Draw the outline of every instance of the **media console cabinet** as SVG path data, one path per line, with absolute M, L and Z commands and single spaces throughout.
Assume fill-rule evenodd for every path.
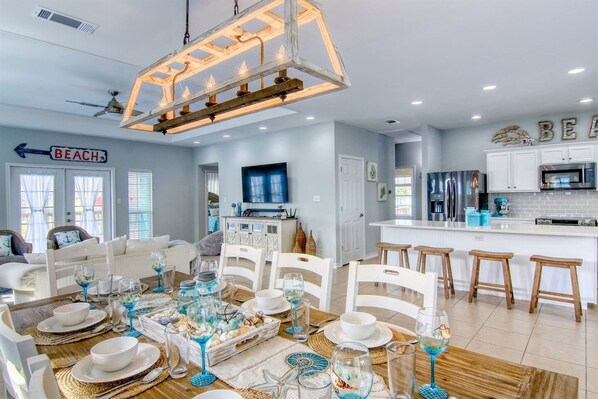
M 297 226 L 297 219 L 280 219 L 265 217 L 223 217 L 224 221 L 224 243 L 231 244 L 245 245 L 257 248 L 263 248 L 266 253 L 266 260 L 271 261 L 273 252 L 292 252 Z

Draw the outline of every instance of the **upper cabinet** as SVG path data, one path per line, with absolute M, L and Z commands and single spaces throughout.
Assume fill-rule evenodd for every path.
M 567 163 L 590 162 L 596 162 L 596 154 L 595 145 L 590 144 L 588 145 L 562 146 L 545 148 L 540 150 L 540 164 L 558 164 Z
M 539 191 L 537 160 L 537 150 L 519 150 L 517 151 L 502 151 L 487 154 L 487 164 L 488 192 L 530 192 Z

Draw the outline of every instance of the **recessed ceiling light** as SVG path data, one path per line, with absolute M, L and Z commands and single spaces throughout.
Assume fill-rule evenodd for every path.
M 488 85 L 483 87 L 483 90 L 488 91 L 496 89 L 497 86 L 495 85 Z
M 415 100 L 410 103 L 413 105 L 419 105 L 423 104 L 423 101 L 419 100 Z
M 585 68 L 574 68 L 576 69 L 572 69 L 568 71 L 568 74 L 576 74 L 581 73 L 585 71 Z
M 596 99 L 592 98 L 584 98 L 579 100 L 580 103 L 589 103 L 594 101 Z
M 478 120 L 482 118 L 482 116 L 480 115 L 474 115 L 470 118 L 473 120 Z
M 200 144 L 200 141 L 194 141 L 193 144 Z
M 269 129 L 265 126 L 261 126 L 260 125 L 259 130 L 266 130 Z
M 229 138 L 232 137 L 228 134 L 225 134 L 221 137 L 225 138 Z
M 304 119 L 309 120 L 313 120 L 316 118 L 313 116 L 308 116 Z

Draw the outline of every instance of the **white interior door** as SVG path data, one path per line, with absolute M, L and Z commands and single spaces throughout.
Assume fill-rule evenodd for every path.
M 45 252 L 47 232 L 54 227 L 69 224 L 82 227 L 92 235 L 104 240 L 112 238 L 112 170 L 61 168 L 42 166 L 25 166 L 9 165 L 10 173 L 10 188 L 7 198 L 10 228 L 21 233 L 27 241 L 33 243 L 33 252 Z
M 364 160 L 361 158 L 357 158 L 341 155 L 340 160 L 339 180 L 340 184 L 339 190 L 340 194 L 340 224 L 341 264 L 345 264 L 351 261 L 365 258 L 365 237 L 364 214 Z

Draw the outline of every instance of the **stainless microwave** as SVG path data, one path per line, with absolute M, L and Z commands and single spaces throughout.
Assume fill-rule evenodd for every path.
M 539 184 L 541 190 L 563 190 L 586 189 L 596 189 L 596 163 L 590 163 L 551 164 L 540 165 L 539 169 L 540 180 Z

